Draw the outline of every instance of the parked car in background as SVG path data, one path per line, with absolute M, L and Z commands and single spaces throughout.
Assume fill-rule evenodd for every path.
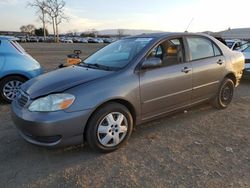
M 69 37 L 60 37 L 59 40 L 60 42 L 65 43 L 73 43 L 73 39 Z
M 88 43 L 88 39 L 86 38 L 80 38 L 79 42 L 82 43 Z
M 17 36 L 18 40 L 19 38 L 18 42 L 27 42 L 26 36 Z
M 65 38 L 63 41 L 63 43 L 73 43 L 73 40 L 70 38 Z
M 18 92 L 21 85 L 22 84 L 29 79 L 33 78 L 41 74 L 42 70 L 40 64 L 34 59 L 16 42 L 17 38 L 11 37 L 0 36 L 0 99 L 6 102 L 11 102 L 16 96 Z
M 65 38 L 66 37 L 59 37 L 59 41 L 62 42 L 64 42 Z
M 245 67 L 243 77 L 249 79 L 250 79 L 250 45 L 248 42 L 248 47 L 243 50 L 242 51 L 243 54 L 245 58 Z
M 35 36 L 31 36 L 30 38 L 29 36 L 29 42 L 39 42 L 39 38 Z
M 103 40 L 99 38 L 89 38 L 88 41 L 88 43 L 103 43 Z
M 88 43 L 97 43 L 97 42 L 94 38 L 90 37 L 88 39 Z
M 55 41 L 54 37 L 52 36 L 46 36 L 46 38 L 45 42 L 51 43 Z
M 108 44 L 113 42 L 115 41 L 111 38 L 104 38 L 103 41 L 104 43 L 108 43 Z
M 44 42 L 44 37 L 40 37 L 42 36 L 38 37 L 38 42 Z
M 230 39 L 226 40 L 225 41 L 228 47 L 232 50 L 240 51 L 244 50 L 247 46 L 246 44 L 249 42 L 237 39 L 233 39 L 229 40 Z
M 73 43 L 79 43 L 80 42 L 80 38 L 78 37 L 73 37 L 72 39 Z
M 99 43 L 103 43 L 103 39 L 100 38 L 96 38 L 97 42 Z
M 21 86 L 20 94 L 12 103 L 12 117 L 22 137 L 29 142 L 37 145 L 49 147 L 56 147 L 82 143 L 85 139 L 92 149 L 103 152 L 110 152 L 115 150 L 128 140 L 135 125 L 148 121 L 177 110 L 184 109 L 199 103 L 209 101 L 216 109 L 224 109 L 231 103 L 235 87 L 239 84 L 244 66 L 244 57 L 242 53 L 231 50 L 214 38 L 207 35 L 187 33 L 159 33 L 157 34 L 147 34 L 125 38 L 106 46 L 86 59 L 78 66 L 73 66 L 56 70 L 33 79 Z

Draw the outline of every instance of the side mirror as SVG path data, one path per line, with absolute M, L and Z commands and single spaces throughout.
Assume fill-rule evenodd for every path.
M 141 69 L 150 69 L 160 67 L 162 66 L 162 60 L 160 58 L 152 57 L 148 59 L 143 62 Z

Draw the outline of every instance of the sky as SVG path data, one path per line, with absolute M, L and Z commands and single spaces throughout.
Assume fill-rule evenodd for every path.
M 250 1 L 248 0 L 153 0 L 65 0 L 66 4 L 65 9 L 65 14 L 70 18 L 68 21 L 64 21 L 60 26 L 60 33 L 63 33 L 71 31 L 77 32 L 81 32 L 93 29 L 99 30 L 108 29 L 141 29 L 184 32 L 192 19 L 193 20 L 189 27 L 188 31 L 192 32 L 211 31 L 221 31 L 229 28 L 241 28 L 250 27 L 249 13 Z M 9 31 L 19 31 L 20 26 L 30 24 L 34 24 L 37 28 L 42 26 L 37 17 L 35 9 L 27 6 L 28 0 L 0 0 L 0 30 Z M 47 25 L 50 32 L 51 32 L 51 25 Z

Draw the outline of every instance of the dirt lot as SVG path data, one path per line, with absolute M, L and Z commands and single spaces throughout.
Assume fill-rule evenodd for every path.
M 250 82 L 245 81 L 237 88 L 233 102 L 228 109 L 221 111 L 216 110 L 206 104 L 190 109 L 185 113 L 181 112 L 162 119 L 138 126 L 134 132 L 128 144 L 116 152 L 104 155 L 92 152 L 88 146 L 76 146 L 62 149 L 50 150 L 26 143 L 18 134 L 11 120 L 9 105 L 0 104 L 0 187 L 177 187 L 181 188 L 188 187 L 250 187 Z M 81 49 L 84 57 L 98 49 L 101 45 L 89 44 L 23 44 L 24 48 L 40 62 L 46 71 L 53 70 L 73 49 Z

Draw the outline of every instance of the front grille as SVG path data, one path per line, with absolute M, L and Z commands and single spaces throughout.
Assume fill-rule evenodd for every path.
M 29 96 L 27 94 L 20 90 L 20 92 L 18 96 L 17 97 L 17 101 L 20 106 L 23 107 L 27 104 L 29 100 Z

